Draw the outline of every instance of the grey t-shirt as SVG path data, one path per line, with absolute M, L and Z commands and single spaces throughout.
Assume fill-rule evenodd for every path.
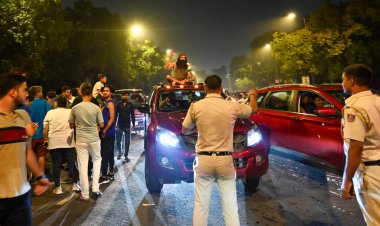
M 102 113 L 99 107 L 90 102 L 81 102 L 72 108 L 71 113 L 69 119 L 69 123 L 75 123 L 76 127 L 76 142 L 81 143 L 91 143 L 99 140 L 98 127 L 97 129 L 98 124 L 104 122 L 103 118 Z

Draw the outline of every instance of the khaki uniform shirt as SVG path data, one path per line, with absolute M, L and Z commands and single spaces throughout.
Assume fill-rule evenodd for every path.
M 233 131 L 236 119 L 239 118 L 248 118 L 252 112 L 251 106 L 247 105 L 225 100 L 218 94 L 208 94 L 205 98 L 197 102 L 192 103 L 182 124 L 185 128 L 192 129 L 196 124 L 198 132 L 198 138 L 196 146 L 196 152 L 207 151 L 233 151 Z
M 360 92 L 353 95 L 345 101 L 346 105 L 342 122 L 343 129 L 344 147 L 345 152 L 347 156 L 349 145 L 349 139 L 364 142 L 362 158 L 362 161 L 369 161 L 380 160 L 380 95 L 375 95 L 369 90 L 367 91 Z

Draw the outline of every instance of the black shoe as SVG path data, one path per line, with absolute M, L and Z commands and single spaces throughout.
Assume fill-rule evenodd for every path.
M 98 192 L 94 192 L 92 193 L 92 197 L 95 201 L 96 200 L 103 195 L 102 194 L 99 190 Z
M 120 152 L 117 157 L 118 160 L 120 160 L 122 156 L 122 154 Z
M 106 184 L 110 182 L 108 177 L 106 176 L 101 176 L 99 179 L 99 185 L 102 184 Z
M 109 180 L 115 180 L 114 177 L 114 173 L 113 172 L 109 172 L 107 176 L 108 176 Z
M 126 163 L 130 162 L 130 159 L 128 157 L 124 157 L 126 158 L 122 161 L 124 162 L 128 162 Z

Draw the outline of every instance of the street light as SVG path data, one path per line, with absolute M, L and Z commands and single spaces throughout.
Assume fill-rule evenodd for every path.
M 296 14 L 292 12 L 290 12 L 287 17 L 288 19 L 293 20 L 296 18 Z
M 138 24 L 134 24 L 131 28 L 131 34 L 135 36 L 139 36 L 143 33 L 143 29 L 141 25 Z
M 265 44 L 263 48 L 264 48 L 265 51 L 271 51 L 274 61 L 275 65 L 275 82 L 276 84 L 279 83 L 278 68 L 278 63 L 277 59 L 273 56 L 273 52 L 272 47 L 270 43 L 266 43 L 268 44 Z

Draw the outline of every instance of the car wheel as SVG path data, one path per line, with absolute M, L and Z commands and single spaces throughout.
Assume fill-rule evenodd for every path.
M 261 177 L 253 177 L 251 178 L 246 178 L 245 184 L 245 188 L 251 191 L 255 191 L 259 185 L 260 183 Z
M 163 185 L 159 180 L 159 178 L 152 173 L 150 166 L 149 160 L 149 156 L 145 156 L 145 180 L 147 189 L 152 193 L 160 193 L 163 187 Z

